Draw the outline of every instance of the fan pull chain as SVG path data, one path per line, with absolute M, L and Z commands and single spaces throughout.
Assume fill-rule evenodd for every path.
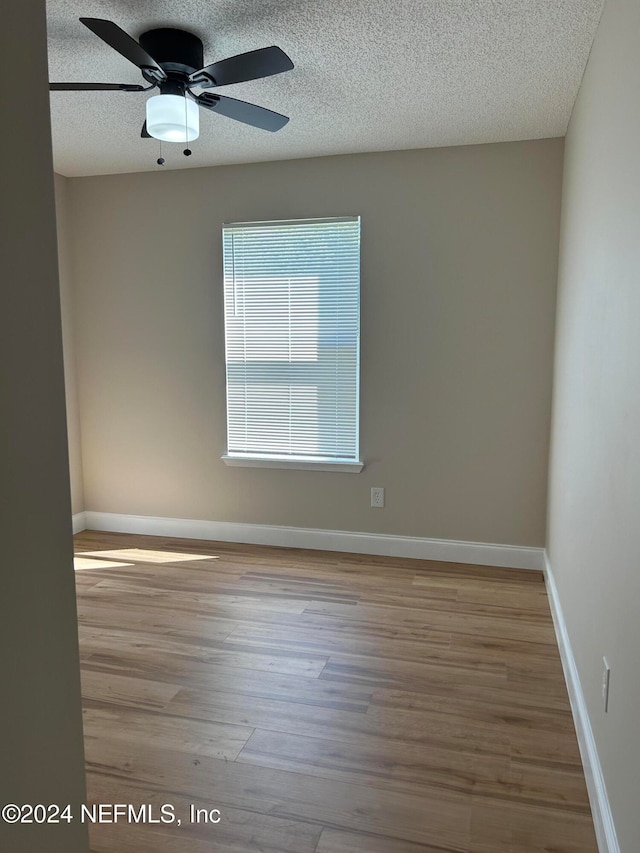
M 165 160 L 163 156 L 162 155 L 162 140 L 159 140 L 160 150 L 160 156 L 157 161 L 158 166 L 164 166 L 165 164 Z
M 188 145 L 189 141 L 188 136 L 188 116 L 187 97 L 186 92 L 184 96 L 185 104 L 185 143 L 187 147 L 184 149 L 183 154 L 186 156 L 191 156 L 192 152 Z

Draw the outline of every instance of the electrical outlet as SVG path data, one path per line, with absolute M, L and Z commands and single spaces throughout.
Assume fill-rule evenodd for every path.
M 385 503 L 384 494 L 384 488 L 380 487 L 371 488 L 371 507 L 380 508 L 384 508 Z
M 610 677 L 610 667 L 605 656 L 603 658 L 602 686 L 601 684 L 603 706 L 605 713 L 608 711 Z

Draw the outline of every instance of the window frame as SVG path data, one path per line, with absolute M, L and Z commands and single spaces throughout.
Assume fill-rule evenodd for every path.
M 360 422 L 361 306 L 361 270 L 359 266 L 358 277 L 358 332 L 356 349 L 355 442 L 355 458 L 343 458 L 317 457 L 301 455 L 291 456 L 257 452 L 229 451 L 228 363 L 227 356 L 227 332 L 226 293 L 223 314 L 223 320 L 225 347 L 225 405 L 227 450 L 220 458 L 228 467 L 241 467 L 304 470 L 350 473 L 360 473 L 364 467 L 360 452 Z M 245 227 L 257 227 L 280 226 L 289 224 L 298 225 L 304 223 L 320 224 L 324 222 L 358 221 L 358 237 L 361 238 L 361 217 L 357 215 L 342 215 L 342 216 L 239 222 L 226 222 L 222 224 L 222 263 L 223 283 L 226 279 L 224 239 L 225 241 L 225 229 Z

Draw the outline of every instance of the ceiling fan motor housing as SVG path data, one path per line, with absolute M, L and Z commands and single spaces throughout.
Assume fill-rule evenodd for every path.
M 143 33 L 139 39 L 139 43 L 156 62 L 169 74 L 174 74 L 187 77 L 204 66 L 203 42 L 196 36 L 186 31 L 172 28 L 159 28 Z

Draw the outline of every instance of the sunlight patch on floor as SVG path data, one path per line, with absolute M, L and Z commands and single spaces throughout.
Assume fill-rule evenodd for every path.
M 136 563 L 169 563 L 190 561 L 219 559 L 219 557 L 211 555 L 193 554 L 174 552 L 153 550 L 135 549 L 117 549 L 100 551 L 82 552 L 82 557 L 98 557 L 107 560 L 126 560 Z
M 76 571 L 90 569 L 104 569 L 120 567 L 129 567 L 133 565 L 132 563 L 124 562 L 117 562 L 97 559 L 93 559 L 81 556 L 76 556 L 74 559 L 74 568 Z

